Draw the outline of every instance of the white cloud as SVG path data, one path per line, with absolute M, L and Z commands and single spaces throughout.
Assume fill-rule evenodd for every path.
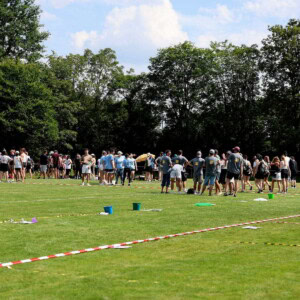
M 300 1 L 298 0 L 255 0 L 251 1 L 247 1 L 244 7 L 247 10 L 256 14 L 259 16 L 273 17 L 286 18 L 299 17 L 300 13 Z
M 84 47 L 101 48 L 106 47 L 119 48 L 123 48 L 127 51 L 146 51 L 169 46 L 184 41 L 188 39 L 188 35 L 182 30 L 177 13 L 172 6 L 170 0 L 155 0 L 148 4 L 134 5 L 127 7 L 115 7 L 106 18 L 104 30 L 100 33 L 93 31 L 88 32 L 84 31 L 78 32 L 72 35 L 73 44 L 78 49 L 83 49 Z
M 41 20 L 44 21 L 52 21 L 57 19 L 56 15 L 53 14 L 46 11 L 43 11 L 41 15 Z

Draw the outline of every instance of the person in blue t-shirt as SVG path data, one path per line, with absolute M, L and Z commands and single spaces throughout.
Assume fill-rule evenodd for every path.
M 114 173 L 115 169 L 115 162 L 114 158 L 113 151 L 109 150 L 108 152 L 107 150 L 107 155 L 105 158 L 104 163 L 105 175 L 107 183 L 111 185 L 113 184 Z
M 135 171 L 137 170 L 137 165 L 136 161 L 133 157 L 133 154 L 127 154 L 125 155 L 125 159 L 123 162 L 124 170 L 123 181 L 122 185 L 126 184 L 125 183 L 126 175 L 128 179 L 128 186 L 132 185 L 131 184 L 131 182 L 134 178 Z
M 123 163 L 125 159 L 125 157 L 121 151 L 118 151 L 117 156 L 115 157 L 116 175 L 116 184 L 118 184 L 119 177 L 121 181 L 121 184 L 123 184 L 124 171 L 124 167 Z

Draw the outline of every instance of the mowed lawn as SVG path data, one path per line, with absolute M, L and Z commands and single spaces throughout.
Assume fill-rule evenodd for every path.
M 13 266 L 12 269 L 0 268 L 0 299 L 300 299 L 300 247 L 264 245 L 268 242 L 300 245 L 300 224 L 300 218 L 285 220 L 291 224 L 279 223 L 265 223 L 257 225 L 261 229 L 251 230 L 238 227 L 134 245 L 129 249 L 112 249 Z M 78 181 L 72 180 L 30 180 L 26 182 L 40 184 L 0 184 L 0 221 L 11 219 L 15 220 L 37 218 L 39 223 L 30 225 L 4 223 L 0 224 L 0 262 L 2 263 L 117 243 L 249 221 L 300 214 L 300 190 L 290 190 L 288 195 L 275 195 L 275 199 L 267 202 L 254 202 L 254 198 L 267 198 L 267 194 L 259 195 L 250 192 L 239 194 L 237 198 L 220 196 L 216 197 L 189 195 L 160 194 L 158 183 L 154 184 L 135 182 L 132 187 L 106 187 L 95 185 L 91 187 L 80 187 Z M 162 212 L 132 212 L 132 202 L 141 202 L 143 209 L 162 208 Z M 101 216 L 97 215 L 107 205 L 113 205 L 115 214 L 109 216 Z M 195 207 L 197 202 L 207 202 L 217 204 L 211 207 Z M 240 241 L 258 243 L 254 245 L 248 244 L 239 244 Z M 72 186 L 61 186 L 61 182 Z

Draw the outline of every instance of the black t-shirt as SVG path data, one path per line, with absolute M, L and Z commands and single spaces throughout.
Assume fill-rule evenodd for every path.
M 48 163 L 48 156 L 43 154 L 43 155 L 40 156 L 40 165 L 47 165 Z

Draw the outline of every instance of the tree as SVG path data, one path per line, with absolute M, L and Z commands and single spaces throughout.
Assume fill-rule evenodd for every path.
M 39 22 L 41 12 L 40 7 L 34 4 L 34 0 L 0 0 L 0 61 L 5 58 L 24 59 L 31 62 L 36 61 L 41 58 L 44 47 L 41 43 L 48 38 L 49 34 L 48 32 L 41 31 L 42 26 Z
M 175 148 L 184 146 L 187 151 L 194 151 L 195 145 L 201 143 L 202 137 L 202 128 L 201 115 L 208 96 L 207 91 L 207 87 L 210 81 L 211 71 L 213 63 L 213 58 L 212 51 L 208 49 L 202 49 L 195 47 L 192 43 L 187 42 L 175 46 L 159 50 L 158 55 L 150 60 L 150 71 L 149 75 L 151 94 L 159 108 L 160 114 L 166 125 L 163 131 L 163 136 L 162 140 L 168 141 L 168 145 Z M 162 147 L 165 146 L 163 142 Z
M 2 147 L 25 147 L 31 151 L 34 155 L 40 154 L 42 150 L 56 144 L 58 137 L 58 125 L 55 116 L 55 112 L 53 106 L 53 98 L 51 90 L 43 83 L 45 74 L 42 68 L 37 64 L 25 64 L 21 62 L 16 62 L 11 60 L 7 60 L 0 63 L 0 123 L 1 141 Z
M 204 124 L 206 138 L 217 148 L 230 149 L 234 145 L 240 145 L 245 153 L 253 153 L 262 149 L 265 138 L 264 133 L 264 128 L 261 119 L 259 95 L 260 97 L 260 72 L 259 67 L 260 53 L 258 47 L 254 45 L 250 47 L 244 45 L 240 46 L 234 46 L 226 41 L 221 43 L 212 43 L 211 48 L 214 54 L 214 67 L 212 79 L 209 87 L 209 99 L 205 111 L 206 118 Z
M 263 81 L 264 103 L 263 110 L 270 141 L 270 150 L 282 150 L 289 149 L 293 152 L 300 152 L 300 143 L 299 139 L 300 131 L 300 41 L 300 20 L 291 19 L 285 27 L 278 25 L 269 28 L 271 34 L 267 38 L 263 40 L 261 68 L 263 72 Z

